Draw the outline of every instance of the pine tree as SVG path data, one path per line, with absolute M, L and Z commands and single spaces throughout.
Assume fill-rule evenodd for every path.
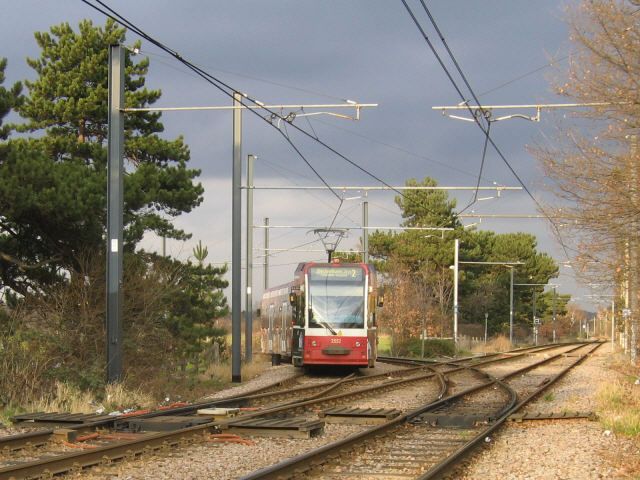
M 549 255 L 537 251 L 537 241 L 533 235 L 522 233 L 499 234 L 489 231 L 479 231 L 463 228 L 455 211 L 455 200 L 449 199 L 447 192 L 435 190 L 408 191 L 403 197 L 397 197 L 396 202 L 404 219 L 403 226 L 412 227 L 452 227 L 452 231 L 437 232 L 408 230 L 398 234 L 375 232 L 370 238 L 371 255 L 380 271 L 388 274 L 390 288 L 408 281 L 414 286 L 405 286 L 398 290 L 402 296 L 416 286 L 420 294 L 412 293 L 416 300 L 420 296 L 423 314 L 428 317 L 427 327 L 439 333 L 449 333 L 451 328 L 451 314 L 453 281 L 450 267 L 454 262 L 453 239 L 460 239 L 460 259 L 467 261 L 504 262 L 524 262 L 516 271 L 516 279 L 522 279 L 528 283 L 546 283 L 558 274 L 558 267 Z M 489 333 L 508 331 L 509 317 L 509 272 L 505 267 L 473 266 L 461 266 L 459 279 L 460 321 L 464 323 L 484 323 L 484 312 L 489 313 Z M 523 322 L 530 322 L 533 290 L 517 291 L 516 315 Z M 411 179 L 405 183 L 411 186 L 437 186 L 435 180 L 427 177 L 421 182 Z M 392 324 L 410 325 L 400 317 Z M 539 314 L 545 314 L 545 305 L 540 303 Z M 542 293 L 543 287 L 538 287 L 538 293 Z
M 19 292 L 41 289 L 65 277 L 62 272 L 76 270 L 78 256 L 87 251 L 103 251 L 106 213 L 106 160 L 108 72 L 108 44 L 125 43 L 125 31 L 110 20 L 102 28 L 84 20 L 76 33 L 67 23 L 51 27 L 50 32 L 39 32 L 34 35 L 42 53 L 39 58 L 26 60 L 39 76 L 33 81 L 25 81 L 27 92 L 22 103 L 16 105 L 18 112 L 26 121 L 16 129 L 33 137 L 8 141 L 0 165 L 0 175 L 3 179 L 0 189 L 0 251 L 30 268 L 2 269 L 2 283 Z M 203 188 L 193 181 L 201 172 L 187 168 L 190 153 L 181 136 L 172 141 L 161 138 L 163 128 L 159 113 L 137 113 L 125 115 L 125 150 L 126 170 L 124 198 L 125 250 L 131 252 L 148 230 L 169 238 L 186 239 L 190 235 L 173 227 L 170 218 L 188 212 L 201 203 Z M 137 61 L 127 54 L 125 75 L 125 102 L 127 107 L 144 107 L 152 105 L 160 98 L 161 92 L 144 87 L 149 65 L 148 59 Z
M 226 265 L 222 268 L 217 268 L 205 262 L 209 251 L 199 242 L 192 252 L 196 263 L 189 261 L 179 266 L 180 273 L 179 277 L 178 290 L 173 301 L 172 308 L 167 318 L 167 324 L 171 332 L 181 343 L 181 354 L 184 360 L 193 361 L 197 371 L 201 354 L 206 344 L 216 342 L 224 348 L 224 336 L 227 332 L 216 325 L 216 319 L 228 315 L 228 307 L 222 290 L 228 286 L 228 282 L 222 279 L 222 275 L 227 271 Z

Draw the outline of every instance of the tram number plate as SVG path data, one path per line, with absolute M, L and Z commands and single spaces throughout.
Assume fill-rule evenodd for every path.
M 331 338 L 330 341 L 331 344 L 339 344 L 341 343 L 341 339 L 339 338 Z

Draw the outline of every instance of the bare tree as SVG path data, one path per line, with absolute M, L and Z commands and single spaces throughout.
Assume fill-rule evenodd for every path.
M 568 14 L 572 42 L 576 45 L 565 80 L 556 85 L 557 92 L 572 99 L 575 103 L 597 103 L 601 104 L 578 110 L 567 120 L 560 121 L 557 142 L 551 146 L 538 146 L 532 150 L 540 160 L 546 174 L 551 180 L 550 188 L 556 195 L 557 203 L 547 211 L 558 219 L 556 233 L 566 250 L 572 254 L 577 275 L 589 282 L 616 284 L 618 293 L 628 295 L 626 305 L 631 308 L 632 316 L 626 327 L 630 341 L 632 361 L 636 361 L 637 344 L 638 294 L 640 207 L 639 181 L 640 177 L 640 157 L 637 146 L 640 133 L 640 20 L 637 6 L 625 0 L 584 0 L 579 4 L 569 7 Z
M 398 258 L 392 257 L 389 262 L 390 270 L 386 273 L 385 290 L 385 305 L 381 312 L 381 324 L 392 337 L 392 354 L 397 355 L 406 355 L 411 340 L 419 338 L 423 330 L 428 337 L 442 336 L 450 331 L 452 283 L 450 271 L 433 264 L 424 267 L 418 271 L 413 271 Z

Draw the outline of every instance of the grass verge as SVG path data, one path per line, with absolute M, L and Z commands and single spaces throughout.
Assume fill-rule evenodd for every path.
M 228 361 L 223 363 L 215 364 L 210 365 L 204 373 L 200 375 L 201 380 L 205 380 L 213 381 L 219 384 L 223 387 L 231 382 L 231 365 Z M 243 363 L 241 369 L 242 381 L 248 381 L 258 376 L 266 370 L 271 364 L 263 359 L 257 358 L 250 363 Z
M 625 436 L 640 439 L 640 386 L 637 385 L 626 379 L 605 384 L 599 388 L 597 393 L 598 409 L 599 418 L 604 427 L 617 434 L 621 434 Z
M 192 401 L 224 388 L 231 383 L 231 366 L 228 362 L 210 366 L 204 374 L 182 378 L 160 378 L 142 384 L 138 387 L 132 387 L 132 382 L 109 384 L 102 389 L 93 391 L 83 390 L 67 383 L 56 382 L 52 391 L 41 397 L 31 400 L 28 404 L 0 406 L 0 426 L 11 424 L 10 418 L 21 413 L 34 411 L 47 412 L 59 412 L 88 413 L 121 411 L 129 409 L 152 409 L 163 403 L 185 400 Z M 270 363 L 263 360 L 256 360 L 242 365 L 242 380 L 247 381 L 258 376 L 269 367 Z

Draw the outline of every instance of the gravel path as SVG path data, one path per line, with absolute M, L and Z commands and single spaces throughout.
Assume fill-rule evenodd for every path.
M 290 365 L 282 365 L 280 366 L 272 366 L 268 368 L 259 376 L 251 380 L 204 397 L 200 400 L 206 400 L 224 398 L 243 394 L 259 388 L 265 387 L 271 384 L 293 378 L 300 374 L 300 370 Z
M 493 438 L 466 461 L 463 466 L 448 475 L 447 480 L 470 480 L 502 479 L 506 480 L 539 479 L 585 480 L 598 479 L 626 479 L 633 478 L 625 473 L 625 465 L 640 455 L 640 446 L 629 439 L 605 432 L 599 423 L 586 420 L 560 420 L 556 421 L 534 421 L 517 424 L 511 423 L 502 428 Z M 551 388 L 552 395 L 547 395 L 529 405 L 526 410 L 531 412 L 596 411 L 596 392 L 601 384 L 612 380 L 614 372 L 606 366 L 611 353 L 610 343 L 599 348 L 596 353 L 571 372 Z M 614 456 L 611 452 L 621 452 Z

